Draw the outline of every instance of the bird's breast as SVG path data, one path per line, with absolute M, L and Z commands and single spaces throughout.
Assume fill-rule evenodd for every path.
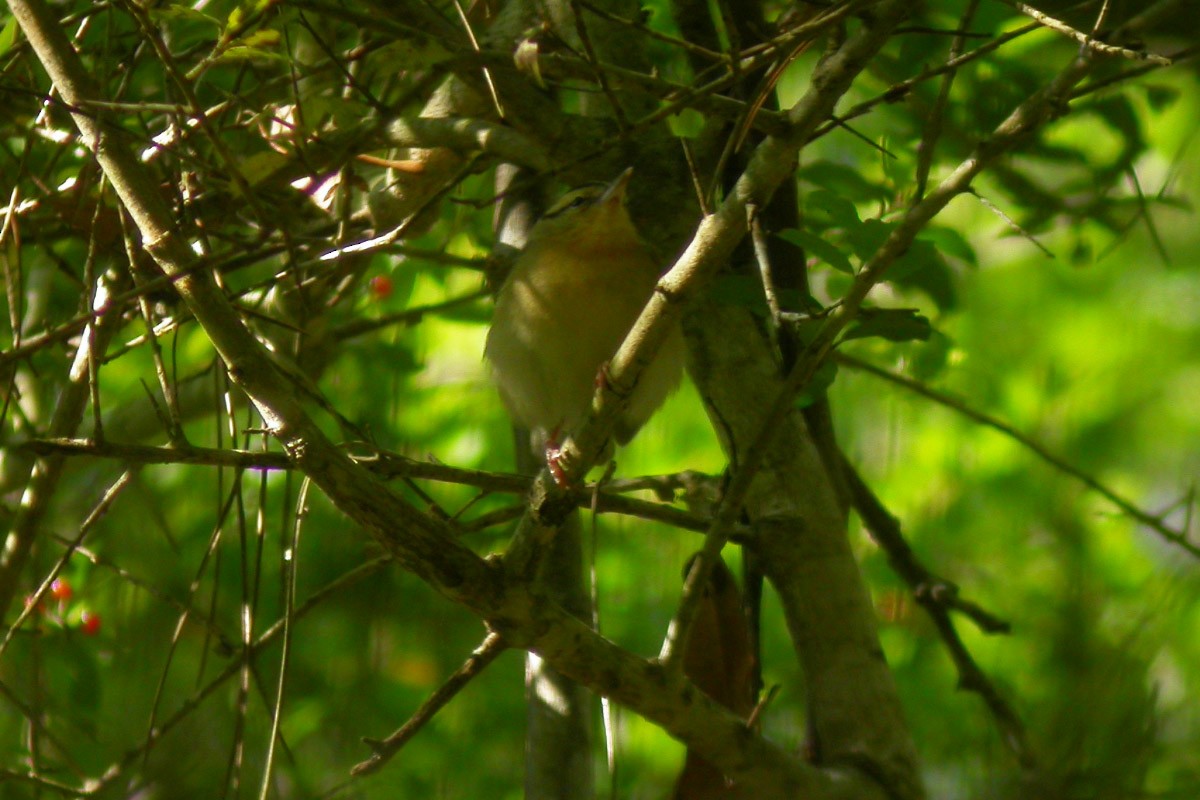
M 654 264 L 641 250 L 613 246 L 598 252 L 589 247 L 586 258 L 565 248 L 526 250 L 499 295 L 486 353 L 511 410 L 528 425 L 550 428 L 560 424 L 572 425 L 588 407 L 599 367 L 610 359 L 649 298 L 656 279 Z

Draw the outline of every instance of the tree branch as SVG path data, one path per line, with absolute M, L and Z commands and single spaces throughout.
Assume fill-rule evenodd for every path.
M 835 357 L 838 362 L 882 379 L 935 402 L 979 424 L 997 431 L 1013 440 L 1059 471 L 1074 478 L 1106 499 L 1131 518 L 1155 531 L 1166 541 L 1179 547 L 1195 557 L 1200 558 L 1200 546 L 1190 542 L 1187 529 L 1176 529 L 1166 524 L 1162 515 L 1153 514 L 1141 508 L 1092 476 L 1051 452 L 1042 444 L 1002 420 L 971 407 L 962 401 L 913 379 L 881 368 L 863 360 L 839 352 Z
M 363 740 L 373 751 L 373 756 L 351 768 L 351 774 L 356 777 L 372 774 L 380 769 L 397 754 L 409 740 L 427 724 L 437 713 L 478 675 L 508 648 L 502 638 L 491 632 L 470 656 L 421 706 L 403 726 L 383 740 L 367 738 Z
M 977 693 L 986 705 L 1005 743 L 1024 769 L 1033 770 L 1037 765 L 1037 758 L 1029 746 L 1022 721 L 975 661 L 958 634 L 948 612 L 951 607 L 963 612 L 989 633 L 1008 632 L 1008 625 L 958 597 L 957 587 L 937 577 L 917 562 L 900 529 L 900 525 L 844 456 L 842 466 L 854 505 L 873 537 L 885 551 L 893 568 L 909 585 L 916 600 L 928 613 L 947 649 L 959 675 L 959 688 Z

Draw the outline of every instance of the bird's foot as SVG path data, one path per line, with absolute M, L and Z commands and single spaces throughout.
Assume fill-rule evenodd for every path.
M 570 488 L 570 483 L 565 471 L 563 462 L 565 455 L 562 449 L 557 446 L 552 446 L 548 444 L 545 450 L 545 457 L 547 466 L 557 486 L 561 488 Z
M 569 482 L 564 467 L 565 455 L 560 445 L 561 424 L 548 434 L 545 443 L 544 453 L 547 466 L 557 486 L 561 488 L 569 488 Z

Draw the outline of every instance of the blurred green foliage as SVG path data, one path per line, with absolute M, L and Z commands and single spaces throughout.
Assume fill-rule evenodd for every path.
M 843 367 L 828 375 L 838 435 L 850 457 L 897 516 L 925 564 L 1014 626 L 1011 636 L 987 637 L 960 620 L 965 642 L 1026 722 L 1045 771 L 1032 784 L 1015 768 L 978 698 L 956 690 L 956 675 L 936 634 L 862 530 L 851 531 L 879 606 L 884 648 L 898 680 L 933 798 L 1062 798 L 1193 797 L 1200 793 L 1200 572 L 1195 561 L 1009 439 L 877 378 Z M 1200 236 L 1188 200 L 1200 197 L 1196 127 L 1200 90 L 1195 72 L 1167 71 L 1079 100 L 1082 107 L 984 180 L 942 214 L 872 299 L 894 315 L 845 351 L 928 383 L 1027 432 L 1058 455 L 1178 528 L 1185 524 L 1200 462 Z M 146 760 L 107 788 L 103 797 L 194 798 L 253 796 L 259 789 L 280 667 L 279 639 L 238 672 L 243 625 L 256 638 L 283 614 L 285 569 L 295 566 L 298 603 L 380 555 L 315 491 L 292 553 L 299 476 L 173 465 L 132 467 L 132 481 L 63 570 L 74 597 L 47 603 L 14 637 L 0 661 L 0 767 L 59 764 L 46 778 L 65 781 Z M 320 797 L 370 754 L 361 737 L 383 737 L 399 726 L 484 637 L 482 624 L 391 564 L 381 566 L 328 594 L 291 629 L 274 796 Z M 339 412 L 382 448 L 467 468 L 509 472 L 514 457 L 510 429 L 480 359 L 489 306 L 482 301 L 343 341 L 318 388 Z M 859 136 L 831 132 L 806 149 L 798 180 L 806 224 L 789 235 L 815 257 L 813 299 L 830 305 L 912 197 L 915 148 L 938 84 L 931 82 L 854 123 Z M 381 775 L 351 783 L 344 797 L 518 798 L 522 793 L 523 711 L 521 654 L 506 653 L 438 716 Z M 605 514 L 589 533 L 604 633 L 638 653 L 656 654 L 697 535 Z M 1070 55 L 1073 46 L 1044 31 L 1016 41 L 955 81 L 932 182 Z M 245 76 L 280 69 L 271 40 L 221 44 L 234 3 L 214 3 L 203 18 L 170 4 L 171 47 L 209 51 L 204 90 L 254 108 L 278 89 Z M 618 460 L 621 477 L 692 469 L 719 475 L 725 464 L 699 398 L 685 385 Z M 391 277 L 392 294 L 377 298 L 360 285 L 348 319 L 371 318 L 461 297 L 482 287 L 479 270 L 375 254 L 366 273 Z M 619 712 L 618 797 L 665 797 L 683 749 L 643 720 Z M 767 734 L 790 749 L 804 746 L 802 679 L 778 608 L 768 593 L 764 625 L 765 683 L 783 688 L 763 720 Z M 79 313 L 86 241 L 48 236 L 21 250 L 26 279 L 57 322 Z M 490 251 L 490 175 L 466 181 L 415 247 L 481 259 Z M 46 529 L 61 541 L 74 537 L 89 510 L 125 467 L 115 460 L 73 459 Z M 26 134 L 30 119 L 13 110 L 0 117 L 5 166 L 61 182 L 85 169 L 83 154 L 43 150 Z M 847 106 L 877 95 L 945 49 L 944 35 L 900 36 L 848 97 Z M 150 350 L 141 343 L 102 366 L 99 397 L 105 410 L 139 408 L 154 373 Z M 412 501 L 471 519 L 517 502 L 460 485 L 394 483 Z M 222 383 L 203 332 L 189 323 L 161 337 L 174 380 Z M 254 418 L 241 408 L 232 423 L 218 412 L 187 425 L 194 445 L 263 447 Z M 59 345 L 32 358 L 28 400 L 52 407 L 70 347 Z M 94 54 L 114 40 L 134 52 L 133 26 L 118 13 L 83 36 Z M 161 101 L 156 63 L 139 59 L 127 78 L 141 100 Z M 799 58 L 779 84 L 785 106 L 803 92 L 816 55 Z M 249 291 L 271 281 L 276 265 L 265 264 L 226 276 L 231 289 Z M 1005 5 L 984 3 L 974 26 L 993 31 L 1017 24 Z M 47 540 L 28 570 L 31 592 L 63 553 Z M 481 553 L 503 548 L 509 525 L 466 534 Z M 272 152 L 245 130 L 228 146 L 246 160 Z M 0 777 L 0 798 L 47 794 Z M 119 332 L 112 351 L 145 333 L 140 321 Z M 103 621 L 94 636 L 79 627 L 85 607 Z M 152 729 L 172 725 L 146 754 L 139 748 Z M 331 102 L 308 112 L 334 118 L 348 109 Z M 288 12 L 274 23 L 293 37 L 298 20 Z M 667 75 L 684 69 L 677 54 L 662 55 Z M 929 19 L 952 29 L 958 10 Z M 687 117 L 676 132 L 691 136 L 698 120 Z M 101 61 L 95 69 L 113 80 L 119 69 Z M 25 708 L 44 726 L 31 737 Z

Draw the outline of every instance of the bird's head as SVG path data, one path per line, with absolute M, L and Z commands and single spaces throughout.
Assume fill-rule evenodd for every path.
M 567 193 L 548 209 L 531 233 L 530 242 L 567 247 L 594 247 L 605 249 L 641 246 L 640 239 L 625 206 L 626 194 L 632 171 L 630 167 L 609 184 L 588 184 Z

